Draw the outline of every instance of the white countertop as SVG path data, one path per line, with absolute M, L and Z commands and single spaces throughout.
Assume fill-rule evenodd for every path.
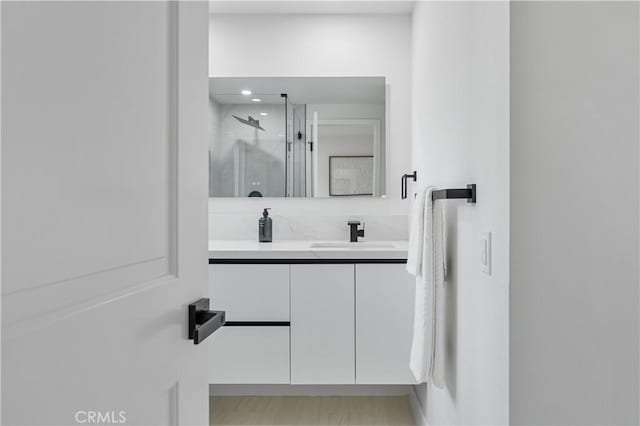
M 261 243 L 250 240 L 218 240 L 209 242 L 209 259 L 216 259 L 407 259 L 408 241 L 377 241 L 368 243 L 379 243 L 391 245 L 393 247 L 381 247 L 367 246 L 365 239 L 360 243 L 351 243 L 346 247 L 312 247 L 311 244 L 326 243 L 344 243 L 344 241 L 303 241 L 299 240 L 283 241 L 278 241 L 271 243 Z

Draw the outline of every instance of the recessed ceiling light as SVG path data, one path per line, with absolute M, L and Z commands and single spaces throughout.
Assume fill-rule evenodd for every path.
M 242 95 L 246 95 L 247 96 L 252 94 L 252 92 L 250 90 L 246 89 L 242 90 L 241 93 Z
M 259 98 L 253 98 L 252 101 L 255 102 L 261 102 L 261 99 Z
M 262 116 L 266 116 L 269 114 L 265 112 L 261 112 L 260 115 Z

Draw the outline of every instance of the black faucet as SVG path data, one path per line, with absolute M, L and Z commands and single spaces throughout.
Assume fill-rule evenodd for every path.
M 364 237 L 365 235 L 364 229 L 358 229 L 359 225 L 361 225 L 361 222 L 357 221 L 348 221 L 348 224 L 350 228 L 350 242 L 354 243 L 358 241 L 358 237 Z

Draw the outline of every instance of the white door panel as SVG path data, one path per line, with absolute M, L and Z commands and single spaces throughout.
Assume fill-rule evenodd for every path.
M 17 185 L 5 185 L 3 195 L 8 205 L 4 213 L 6 222 L 14 224 L 4 229 L 5 242 L 12 247 L 3 256 L 5 271 L 11 278 L 3 287 L 5 294 L 62 282 L 76 277 L 130 265 L 138 265 L 167 258 L 171 216 L 166 208 L 175 176 L 170 173 L 169 162 L 176 160 L 169 147 L 176 143 L 172 128 L 178 118 L 169 105 L 174 102 L 167 89 L 177 85 L 177 76 L 170 72 L 168 62 L 176 60 L 176 52 L 168 44 L 168 20 L 175 19 L 166 3 L 156 2 L 152 6 L 136 3 L 111 6 L 82 2 L 72 6 L 53 2 L 28 7 L 14 3 L 4 3 L 3 23 L 3 98 L 9 107 L 3 110 L 4 174 Z M 157 273 L 169 273 L 166 260 Z M 38 259 L 38 267 L 33 267 L 34 253 Z M 69 233 L 68 223 L 73 223 L 74 231 Z M 21 80 L 28 84 L 12 84 Z
M 2 421 L 7 424 L 74 424 L 77 411 L 125 412 L 127 424 L 194 424 L 207 422 L 206 347 L 187 340 L 187 304 L 207 294 L 207 64 L 208 8 L 206 2 L 2 2 Z

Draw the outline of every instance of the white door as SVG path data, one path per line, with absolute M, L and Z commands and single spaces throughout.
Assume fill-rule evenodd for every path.
M 207 294 L 207 48 L 208 10 L 206 2 L 5 2 L 1 4 L 2 104 L 2 424 L 207 424 L 206 345 L 196 345 L 187 338 L 187 304 Z

